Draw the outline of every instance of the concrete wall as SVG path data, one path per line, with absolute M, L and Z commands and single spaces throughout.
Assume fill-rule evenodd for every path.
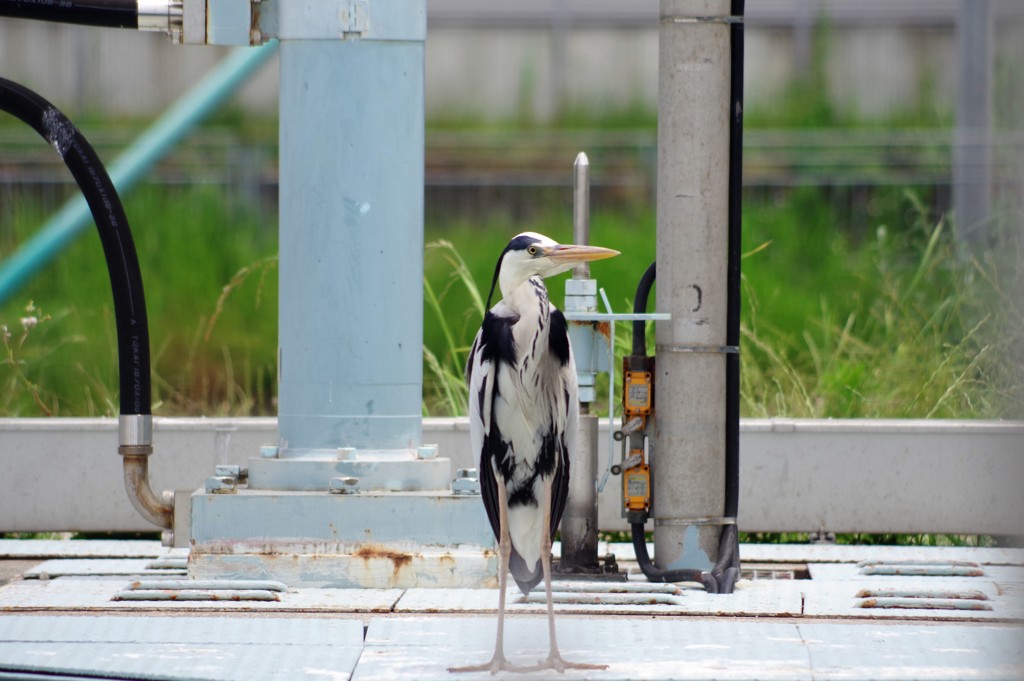
M 464 0 L 432 0 L 429 4 L 426 79 L 428 114 L 505 118 L 525 113 L 540 121 L 550 118 L 561 106 L 624 106 L 639 102 L 654 110 L 657 86 L 657 0 L 623 3 L 544 0 L 518 4 L 469 3 Z M 748 4 L 746 78 L 748 108 L 775 101 L 788 83 L 810 68 L 811 32 L 821 3 L 830 19 L 826 67 L 829 95 L 838 106 L 872 117 L 914 106 L 924 93 L 939 110 L 952 112 L 955 75 L 955 1 L 893 3 L 863 0 L 759 0 Z M 222 47 L 173 46 L 161 35 L 0 19 L 0 75 L 38 90 L 74 117 L 89 113 L 151 117 L 163 109 L 226 53 Z M 1024 4 L 999 0 L 996 4 L 997 58 L 1012 61 L 1020 50 Z M 266 115 L 277 113 L 276 63 L 267 67 L 239 96 L 240 105 Z
M 832 531 L 837 532 L 995 534 L 1024 535 L 1024 422 L 745 419 L 741 421 L 740 528 L 747 531 Z M 0 531 L 92 530 L 137 531 L 152 529 L 131 507 L 124 493 L 115 419 L 0 419 Z M 155 418 L 151 475 L 154 490 L 193 490 L 202 486 L 217 464 L 247 465 L 248 459 L 258 456 L 259 445 L 277 441 L 276 419 L 217 419 Z M 439 456 L 451 458 L 453 470 L 476 465 L 469 449 L 468 421 L 463 419 L 425 419 L 423 441 L 439 444 Z M 599 527 L 611 530 L 628 529 L 620 514 L 620 478 L 611 477 L 599 499 Z M 599 472 L 607 462 L 607 423 L 602 421 L 599 442 Z

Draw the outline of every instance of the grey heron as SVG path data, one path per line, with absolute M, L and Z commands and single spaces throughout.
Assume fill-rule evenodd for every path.
M 481 665 L 450 668 L 454 671 L 533 671 L 543 669 L 601 669 L 605 666 L 568 662 L 561 657 L 556 640 L 551 589 L 550 545 L 565 506 L 569 476 L 569 460 L 577 433 L 578 413 L 576 372 L 564 315 L 550 302 L 543 278 L 567 271 L 578 263 L 616 256 L 618 251 L 593 246 L 561 245 L 543 235 L 527 231 L 514 237 L 498 258 L 484 319 L 472 345 L 465 372 L 469 386 L 471 447 L 479 457 L 481 496 L 499 547 L 499 605 L 496 646 L 491 660 Z M 507 579 L 509 572 L 525 595 L 541 581 L 545 581 L 550 648 L 548 658 L 533 666 L 512 665 L 503 654 L 503 635 Z M 502 300 L 489 307 L 496 287 L 500 289 Z

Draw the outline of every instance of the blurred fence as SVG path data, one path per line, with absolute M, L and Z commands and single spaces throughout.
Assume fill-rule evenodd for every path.
M 426 175 L 428 212 L 444 218 L 447 213 L 478 215 L 482 210 L 532 202 L 544 192 L 568 201 L 572 161 L 578 151 L 586 150 L 591 160 L 596 205 L 652 198 L 655 185 L 656 131 L 646 130 L 511 131 L 432 131 L 427 134 Z M 824 130 L 756 129 L 745 131 L 744 184 L 751 191 L 809 186 L 865 191 L 881 187 L 914 187 L 926 190 L 938 211 L 948 207 L 955 138 L 952 129 L 830 129 Z M 162 186 L 215 185 L 222 187 L 228 197 L 247 203 L 260 202 L 270 209 L 277 196 L 277 150 L 275 137 L 259 138 L 225 126 L 201 128 L 179 146 L 145 181 Z M 73 184 L 61 161 L 29 129 L 0 128 L 0 232 L 9 221 L 5 215 L 17 201 L 34 200 L 53 206 L 73 191 Z M 1024 196 L 1024 130 L 997 133 L 992 146 L 995 195 Z M 86 131 L 102 158 L 113 158 L 133 138 L 133 132 L 118 128 L 102 128 Z

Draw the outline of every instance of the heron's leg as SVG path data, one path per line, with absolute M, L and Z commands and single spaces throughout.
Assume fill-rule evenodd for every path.
M 488 663 L 461 667 L 450 667 L 449 672 L 489 671 L 493 674 L 500 670 L 513 671 L 522 671 L 510 663 L 504 655 L 503 651 L 504 627 L 507 581 L 511 551 L 511 542 L 508 524 L 507 492 L 500 478 L 497 487 L 499 505 L 499 604 L 497 630 L 495 649 L 491 659 Z
M 499 481 L 498 487 L 499 507 L 499 525 L 500 529 L 499 548 L 499 603 L 497 629 L 497 637 L 494 655 L 494 661 L 500 661 L 505 665 L 509 664 L 503 654 L 504 628 L 507 586 L 511 551 L 511 542 L 508 518 L 508 512 L 507 491 L 505 485 Z
M 551 534 L 549 530 L 551 523 L 552 481 L 549 477 L 543 481 L 543 495 L 542 506 L 543 512 L 541 546 L 541 560 L 545 584 L 550 646 L 547 659 L 533 667 L 529 668 L 528 671 L 551 669 L 562 672 L 566 669 L 578 669 L 599 670 L 606 669 L 608 665 L 569 662 L 562 657 L 557 647 L 556 631 L 554 619 L 551 568 Z

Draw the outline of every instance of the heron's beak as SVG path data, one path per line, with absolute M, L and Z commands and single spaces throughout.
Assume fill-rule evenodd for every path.
M 556 263 L 565 265 L 609 258 L 619 255 L 619 251 L 602 247 L 581 245 L 558 245 L 549 250 L 545 255 L 550 260 Z

